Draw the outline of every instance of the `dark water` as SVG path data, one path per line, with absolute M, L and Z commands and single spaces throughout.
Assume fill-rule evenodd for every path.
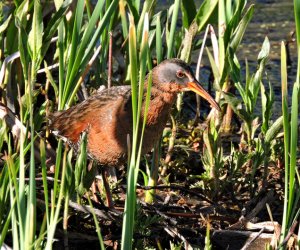
M 292 40 L 290 33 L 295 30 L 293 6 L 293 1 L 287 1 L 275 0 L 263 1 L 249 1 L 247 5 L 255 4 L 253 17 L 247 28 L 241 44 L 238 49 L 237 55 L 240 63 L 243 70 L 245 70 L 245 59 L 247 59 L 250 70 L 250 73 L 254 73 L 257 65 L 257 57 L 261 49 L 261 47 L 266 36 L 269 38 L 270 44 L 270 53 L 268 62 L 266 68 L 267 77 L 265 77 L 264 82 L 267 90 L 268 88 L 268 83 L 267 78 L 271 82 L 274 92 L 273 118 L 275 119 L 281 115 L 281 88 L 280 65 L 280 51 L 281 41 L 285 41 Z M 292 86 L 295 80 L 297 64 L 296 42 L 289 42 L 289 48 L 291 64 L 288 68 L 289 93 L 291 97 L 292 90 Z M 203 83 L 207 82 L 210 72 L 207 67 L 204 67 L 201 71 L 201 79 Z M 202 61 L 204 65 L 209 67 L 209 62 L 205 52 Z M 258 99 L 257 108 L 256 110 L 257 114 L 261 114 L 261 108 L 260 99 Z M 195 52 L 192 57 L 192 62 L 197 62 L 198 53 Z

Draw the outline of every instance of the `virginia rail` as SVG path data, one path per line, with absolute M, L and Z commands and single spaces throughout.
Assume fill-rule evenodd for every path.
M 79 142 L 81 133 L 87 131 L 87 148 L 89 156 L 97 161 L 100 165 L 109 166 L 119 166 L 123 164 L 127 161 L 127 134 L 132 135 L 132 125 L 131 86 L 115 86 L 104 90 L 90 97 L 84 101 L 66 110 L 54 113 L 50 118 L 50 128 L 55 131 L 60 136 L 66 139 L 72 145 L 77 146 Z M 142 153 L 146 153 L 151 150 L 155 142 L 159 140 L 168 119 L 170 111 L 178 93 L 182 91 L 191 90 L 195 92 L 205 99 L 216 109 L 220 110 L 218 105 L 208 92 L 207 93 L 196 79 L 190 67 L 184 62 L 178 59 L 170 59 L 164 61 L 157 66 L 153 68 L 151 95 L 143 141 Z M 145 82 L 145 93 L 147 88 L 147 76 Z M 142 109 L 142 117 L 145 111 Z

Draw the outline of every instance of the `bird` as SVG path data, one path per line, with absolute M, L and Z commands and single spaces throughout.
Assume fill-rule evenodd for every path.
M 53 113 L 49 118 L 49 127 L 55 134 L 64 139 L 72 146 L 76 148 L 80 145 L 80 139 L 83 132 L 87 134 L 87 148 L 88 156 L 100 164 L 98 165 L 109 167 L 117 167 L 125 164 L 128 159 L 128 155 L 127 134 L 132 135 L 133 126 L 132 123 L 132 97 L 131 86 L 126 85 L 122 86 L 114 86 L 91 96 L 82 102 L 69 108 L 69 109 Z M 196 79 L 190 66 L 180 59 L 174 58 L 165 60 L 152 69 L 152 84 L 150 97 L 150 101 L 147 114 L 142 147 L 142 154 L 148 153 L 160 138 L 168 120 L 171 109 L 179 92 L 191 90 L 209 102 L 213 108 L 220 111 L 220 107 L 214 99 L 201 85 Z M 141 122 L 144 120 L 145 101 L 145 96 L 142 103 Z M 148 80 L 148 75 L 146 75 L 144 85 L 144 95 L 146 95 Z

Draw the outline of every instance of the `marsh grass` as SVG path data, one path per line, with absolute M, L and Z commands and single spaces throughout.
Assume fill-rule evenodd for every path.
M 288 108 L 289 104 L 287 81 L 287 55 L 286 49 L 283 43 L 281 45 L 281 72 L 282 94 L 282 107 L 283 119 L 284 141 L 284 154 L 285 170 L 284 203 L 284 209 L 282 223 L 281 239 L 280 237 L 281 248 L 284 248 L 287 243 L 286 236 L 298 219 L 300 210 L 299 209 L 299 186 L 300 182 L 299 175 L 297 168 L 298 136 L 298 124 L 299 108 L 298 104 L 300 80 L 300 39 L 300 17 L 299 15 L 300 5 L 298 1 L 294 1 L 294 11 L 296 28 L 298 59 L 297 66 L 297 75 L 293 87 L 291 109 Z M 298 237 L 300 231 L 298 228 Z M 299 240 L 298 245 L 299 247 Z
M 118 239 L 122 249 L 131 249 L 136 246 L 178 249 L 182 246 L 189 247 L 189 241 L 196 245 L 210 249 L 214 245 L 213 234 L 216 222 L 209 218 L 212 214 L 208 213 L 194 221 L 192 216 L 188 222 L 182 219 L 177 221 L 167 213 L 175 208 L 180 209 L 183 201 L 177 197 L 190 198 L 179 191 L 171 192 L 172 182 L 186 192 L 194 191 L 214 207 L 231 210 L 236 207 L 238 216 L 245 207 L 245 196 L 249 203 L 263 191 L 272 189 L 274 181 L 269 179 L 271 164 L 275 161 L 284 164 L 285 168 L 282 232 L 280 239 L 282 247 L 299 216 L 299 175 L 297 171 L 298 106 L 300 65 L 299 61 L 290 110 L 287 82 L 286 52 L 282 44 L 282 104 L 283 116 L 271 121 L 274 96 L 271 82 L 266 78 L 265 67 L 268 62 L 270 43 L 266 37 L 257 59 L 257 69 L 251 73 L 246 62 L 246 72 L 244 76 L 237 55 L 243 37 L 252 18 L 255 7 L 242 0 L 228 1 L 206 0 L 198 7 L 189 0 L 176 0 L 169 6 L 159 9 L 155 1 L 98 1 L 94 7 L 89 1 L 79 0 L 75 6 L 70 0 L 63 1 L 55 0 L 50 13 L 45 16 L 46 7 L 40 1 L 16 0 L 5 10 L 0 2 L 0 170 L 0 246 L 6 244 L 15 249 L 51 249 L 55 247 L 54 240 L 59 233 L 58 228 L 63 230 L 61 245 L 67 247 L 70 242 L 69 232 L 75 228 L 70 225 L 73 214 L 83 219 L 82 215 L 71 207 L 70 203 L 75 201 L 78 206 L 86 207 L 89 212 L 89 225 L 81 225 L 78 231 L 91 230 L 97 236 L 97 243 L 102 250 L 105 246 L 103 237 L 115 232 L 115 224 L 123 234 Z M 99 216 L 100 205 L 86 184 L 93 173 L 88 171 L 89 158 L 86 149 L 88 135 L 83 132 L 79 149 L 76 153 L 60 139 L 56 140 L 48 133 L 46 116 L 55 110 L 66 109 L 81 100 L 94 81 L 106 82 L 109 41 L 109 32 L 113 33 L 113 45 L 120 45 L 114 59 L 123 61 L 123 68 L 112 72 L 120 83 L 126 82 L 132 84 L 133 134 L 128 136 L 128 145 L 130 153 L 128 164 L 126 184 L 126 199 L 120 198 L 122 192 L 118 192 L 118 201 L 124 209 L 123 221 L 117 216 L 109 223 Z M 206 127 L 201 129 L 199 117 L 191 123 L 183 119 L 185 97 L 179 94 L 177 105 L 172 112 L 171 123 L 158 146 L 155 160 L 147 160 L 151 171 L 145 171 L 141 153 L 147 108 L 149 104 L 153 63 L 159 63 L 165 58 L 179 57 L 189 63 L 192 53 L 201 46 L 209 59 L 216 91 L 216 99 L 223 108 L 219 116 L 212 112 L 206 116 Z M 224 145 L 223 132 L 234 132 L 232 115 L 237 115 L 242 133 L 237 135 L 238 143 L 230 141 L 230 147 Z M 209 23 L 211 46 L 204 50 L 205 45 L 197 40 Z M 138 198 L 136 191 L 141 188 L 142 180 L 152 188 L 145 198 L 151 205 Z M 156 195 L 157 181 L 154 177 L 161 166 L 165 166 L 159 184 L 164 183 L 167 189 Z M 299 2 L 294 1 L 297 38 L 299 38 Z M 187 207 L 195 214 L 200 214 L 201 209 L 186 202 L 182 207 Z M 197 155 L 197 167 L 192 167 L 188 160 L 192 154 Z M 191 238 L 182 228 L 191 233 L 188 227 L 193 224 L 198 230 Z M 142 83 L 149 71 L 147 94 Z M 255 107 L 261 99 L 261 109 L 258 115 Z M 186 214 L 187 210 L 175 210 L 176 214 Z M 232 221 L 226 225 L 219 222 L 218 228 L 226 228 Z M 230 93 L 231 89 L 237 90 L 237 96 Z M 143 97 L 145 101 L 144 111 L 142 107 Z M 279 136 L 283 129 L 284 139 Z M 246 195 L 239 190 L 247 190 Z M 180 15 L 182 22 L 177 22 Z M 45 73 L 40 73 L 43 66 Z M 281 150 L 284 146 L 284 157 Z M 199 220 L 204 223 L 199 226 Z

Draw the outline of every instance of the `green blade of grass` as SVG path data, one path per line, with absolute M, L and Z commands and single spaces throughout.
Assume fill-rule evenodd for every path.
M 283 215 L 282 228 L 281 239 L 280 241 L 282 242 L 287 232 L 286 232 L 288 221 L 288 197 L 289 169 L 289 147 L 290 143 L 289 142 L 290 138 L 289 123 L 288 102 L 287 81 L 286 49 L 285 48 L 284 42 L 282 42 L 281 45 L 281 78 L 282 100 L 282 107 L 283 119 L 284 141 L 284 160 L 286 168 L 285 166 L 284 193 L 284 204 Z
M 291 216 L 292 210 L 294 206 L 295 182 L 295 176 L 297 164 L 297 154 L 298 132 L 298 92 L 299 92 L 298 88 L 297 83 L 295 83 L 293 89 L 292 99 L 291 120 L 291 133 L 290 148 L 289 153 L 290 157 L 289 172 L 289 195 L 288 214 L 288 218 L 293 219 L 289 216 Z
M 198 25 L 198 31 L 201 31 L 207 24 L 219 1 L 217 0 L 206 0 L 205 2 L 204 0 L 198 11 L 196 15 L 195 19 Z
M 131 77 L 132 99 L 132 105 L 133 119 L 132 151 L 130 159 L 128 172 L 127 191 L 123 221 L 122 232 L 122 240 L 121 249 L 132 249 L 132 244 L 136 210 L 136 188 L 137 178 L 139 171 L 139 164 L 143 139 L 143 133 L 145 125 L 145 121 L 150 98 L 150 92 L 147 92 L 147 96 L 144 95 L 144 83 L 148 54 L 149 23 L 148 16 L 146 13 L 144 23 L 144 27 L 139 62 L 140 60 L 140 87 L 137 86 L 137 52 L 136 31 L 133 19 L 133 16 L 130 16 L 129 39 L 129 51 L 130 61 Z M 142 109 L 144 112 L 144 118 L 142 130 L 139 129 L 139 123 Z M 143 105 L 143 99 L 146 98 L 145 105 Z
M 67 88 L 69 79 L 71 78 L 72 71 L 73 67 L 77 67 L 76 68 L 77 71 L 78 67 L 77 65 L 75 65 L 75 61 L 76 55 L 79 49 L 78 49 L 80 34 L 82 22 L 84 7 L 84 0 L 79 0 L 77 3 L 74 24 L 72 34 L 72 39 L 70 51 L 70 55 L 69 57 L 67 70 L 66 77 L 66 81 L 65 88 Z M 102 3 L 103 5 L 103 1 L 99 1 L 98 4 Z M 81 55 L 82 57 L 82 52 Z
M 8 18 L 0 25 L 0 34 L 2 34 L 8 27 L 10 21 L 12 17 L 12 14 L 10 14 Z
M 283 116 L 282 116 L 278 118 L 270 127 L 267 131 L 265 135 L 265 139 L 266 143 L 271 143 L 272 139 L 273 141 L 282 129 L 283 127 Z
M 160 14 L 157 15 L 156 24 L 156 49 L 157 63 L 159 64 L 162 60 L 162 55 L 163 57 L 162 50 L 162 36 L 161 23 Z
M 55 207 L 53 203 L 51 204 L 52 210 L 52 215 L 50 219 L 49 226 L 47 232 L 47 240 L 45 244 L 45 249 L 47 250 L 51 250 L 55 233 L 56 228 L 59 221 L 60 210 L 64 195 L 65 180 L 66 172 L 66 167 L 67 163 L 66 162 L 67 154 L 67 150 L 65 150 L 62 161 L 62 165 L 61 182 L 61 187 L 58 196 L 58 200 L 56 204 L 55 202 Z M 54 200 L 55 198 L 51 199 Z
M 56 152 L 56 156 L 55 169 L 54 179 L 53 190 L 51 200 L 51 206 L 50 221 L 52 221 L 54 217 L 55 214 L 56 200 L 58 189 L 58 178 L 60 170 L 61 162 L 62 149 L 63 145 L 62 140 L 59 140 Z
M 51 41 L 57 29 L 68 10 L 71 3 L 71 1 L 69 0 L 65 1 L 64 1 L 55 14 L 51 18 L 43 34 L 43 42 L 41 50 L 42 52 L 42 58 L 46 57 L 45 56 Z
M 230 43 L 230 47 L 232 47 L 234 51 L 236 51 L 242 39 L 248 25 L 248 24 L 252 18 L 254 10 L 254 5 L 251 5 L 241 20 L 234 34 L 233 38 Z
M 128 172 L 127 191 L 124 212 L 122 231 L 122 242 L 121 249 L 123 250 L 132 249 L 132 244 L 133 230 L 135 209 L 136 197 L 134 181 L 134 172 L 136 164 L 137 133 L 138 129 L 137 124 L 138 94 L 137 95 L 138 89 L 137 85 L 138 83 L 137 76 L 138 78 L 137 65 L 137 56 L 136 49 L 137 51 L 136 38 L 136 30 L 133 17 L 131 14 L 129 17 L 129 56 L 131 79 L 132 106 L 133 126 L 132 145 L 130 161 L 128 164 Z
M 124 0 L 120 0 L 119 3 L 119 8 L 121 20 L 122 28 L 123 38 L 126 39 L 127 39 L 128 33 L 128 26 L 126 16 L 125 6 L 125 2 Z
M 34 3 L 34 12 L 33 17 L 32 28 L 29 34 L 28 39 L 29 50 L 31 53 L 31 57 L 34 64 L 33 66 L 35 71 L 39 70 L 38 69 L 38 68 L 41 57 L 42 40 L 43 30 L 42 11 L 40 2 L 39 0 L 35 0 Z M 31 73 L 35 74 L 35 72 Z
M 300 2 L 298 0 L 294 0 L 294 11 L 296 27 L 296 32 L 297 40 L 296 38 L 297 45 L 298 59 L 297 70 L 297 74 L 296 83 L 299 89 L 300 79 L 300 45 Z
M 137 129 L 136 133 L 138 133 L 140 119 L 141 115 L 142 105 L 144 93 L 144 84 L 147 66 L 148 43 L 149 35 L 149 22 L 148 15 L 146 12 L 144 19 L 144 26 L 142 39 L 141 44 L 141 51 L 139 56 L 140 60 L 139 80 L 140 84 L 139 83 L 138 97 L 139 95 L 138 102 L 137 123 Z M 143 138 L 142 134 L 141 136 L 140 147 L 142 143 L 142 136 Z M 144 116 L 146 111 L 148 110 L 144 110 Z M 138 156 L 140 156 L 140 153 L 138 153 Z M 138 161 L 139 163 L 139 158 Z
M 137 36 L 138 42 L 141 42 L 143 29 L 144 20 L 146 13 L 149 17 L 151 15 L 152 11 L 155 7 L 156 5 L 156 1 L 158 0 L 148 0 L 144 1 L 142 12 L 139 18 L 137 29 Z
M 197 13 L 196 12 L 196 8 L 195 3 L 194 1 L 186 0 L 182 0 L 181 4 L 182 16 L 183 24 L 184 28 L 188 29 L 195 17 Z
M 59 27 L 58 25 L 58 40 L 57 44 L 59 55 L 59 77 L 58 75 L 59 88 L 58 95 L 56 96 L 58 99 L 58 110 L 62 110 L 64 105 L 63 100 L 63 95 L 65 87 L 65 69 L 64 64 L 65 66 L 64 59 L 64 48 L 65 50 L 64 40 L 65 36 L 64 31 L 64 27 L 63 23 L 60 23 Z
M 49 202 L 48 191 L 47 176 L 46 159 L 45 144 L 44 140 L 40 140 L 40 149 L 41 161 L 42 173 L 43 185 L 44 193 L 45 209 L 46 213 L 45 213 L 47 225 L 47 229 L 49 226 L 49 220 L 50 216 L 49 209 Z
M 33 61 L 32 65 L 32 69 L 31 76 L 28 80 L 29 85 L 28 88 L 29 94 L 28 92 L 29 97 L 30 117 L 30 125 L 31 131 L 30 138 L 31 142 L 30 155 L 30 162 L 29 185 L 29 194 L 27 206 L 26 225 L 26 230 L 25 245 L 28 249 L 32 249 L 35 240 L 36 220 L 36 193 L 35 168 L 34 143 L 35 138 L 34 137 L 35 130 L 33 116 L 34 108 L 32 95 L 35 81 L 34 82 L 36 72 L 34 72 L 34 68 L 36 64 L 36 61 Z M 40 56 L 36 55 L 36 59 Z M 35 53 L 39 53 L 37 50 Z
M 18 29 L 18 49 L 20 53 L 20 58 L 22 65 L 22 66 L 24 78 L 26 81 L 28 78 L 27 73 L 28 75 L 28 70 L 29 56 L 26 49 L 25 50 L 27 44 L 28 38 L 27 33 L 25 30 L 25 26 L 26 28 L 27 21 L 26 17 L 29 10 L 29 1 L 27 0 L 23 1 L 16 11 L 15 20 L 16 18 L 16 25 Z
M 41 58 L 42 36 L 43 31 L 42 12 L 40 1 L 34 1 L 34 8 L 32 26 L 31 30 L 28 37 L 28 48 L 31 59 L 31 66 L 30 71 L 28 74 L 29 77 L 27 82 L 25 91 L 28 98 L 29 115 L 30 131 L 31 148 L 30 155 L 29 183 L 29 190 L 27 203 L 26 226 L 25 225 L 26 231 L 24 236 L 25 242 L 25 247 L 28 249 L 32 249 L 34 246 L 35 237 L 36 233 L 36 192 L 35 171 L 34 140 L 35 140 L 34 111 L 34 104 L 33 97 L 35 81 L 37 72 L 40 62 Z
M 13 213 L 17 200 L 17 197 L 15 197 L 13 201 L 11 203 L 10 209 L 8 214 L 5 220 L 5 222 L 2 228 L 2 230 L 0 234 L 0 246 L 3 246 L 4 241 L 6 237 L 6 235 L 9 229 L 9 226 L 11 222 L 12 213 Z
M 88 201 L 91 208 L 91 210 L 93 217 L 94 222 L 96 226 L 96 230 L 99 241 L 100 249 L 102 250 L 106 249 L 105 248 L 103 240 L 101 233 L 101 231 L 98 220 L 97 219 L 96 214 L 95 214 L 93 206 L 89 196 L 87 196 Z
M 175 0 L 173 6 L 173 11 L 171 23 L 170 31 L 169 35 L 167 39 L 167 58 L 169 58 L 173 57 L 174 39 L 176 27 L 178 15 L 179 10 L 180 6 L 180 0 Z
M 93 29 L 97 21 L 101 11 L 102 6 L 99 1 L 95 8 L 91 18 L 87 27 L 83 35 L 82 40 L 78 49 L 77 48 L 76 56 L 73 67 L 72 66 L 72 71 L 66 83 L 66 87 L 64 95 L 64 104 L 67 103 L 69 107 L 73 100 L 68 98 L 75 95 L 72 94 L 72 89 L 78 80 L 83 70 L 84 70 L 94 51 L 94 46 L 110 20 L 110 19 L 118 4 L 118 0 L 113 0 L 105 13 L 98 26 L 96 30 Z
M 227 25 L 226 17 L 225 0 L 220 0 L 218 4 L 218 38 L 219 44 L 219 71 L 221 76 L 223 75 L 223 71 L 225 63 L 225 54 L 226 56 L 225 45 L 224 36 L 226 31 Z M 222 82 L 221 85 L 223 85 Z
M 132 101 L 132 106 L 133 126 L 133 142 L 137 141 L 136 140 L 135 136 L 137 129 L 137 113 L 138 105 L 137 101 L 138 97 L 138 70 L 137 72 L 138 67 L 138 63 L 137 54 L 136 55 L 137 48 L 136 31 L 133 18 L 131 15 L 129 18 L 130 22 L 129 31 L 129 49 L 130 67 L 131 81 Z M 133 148 L 131 154 L 135 156 L 136 152 L 135 148 Z

